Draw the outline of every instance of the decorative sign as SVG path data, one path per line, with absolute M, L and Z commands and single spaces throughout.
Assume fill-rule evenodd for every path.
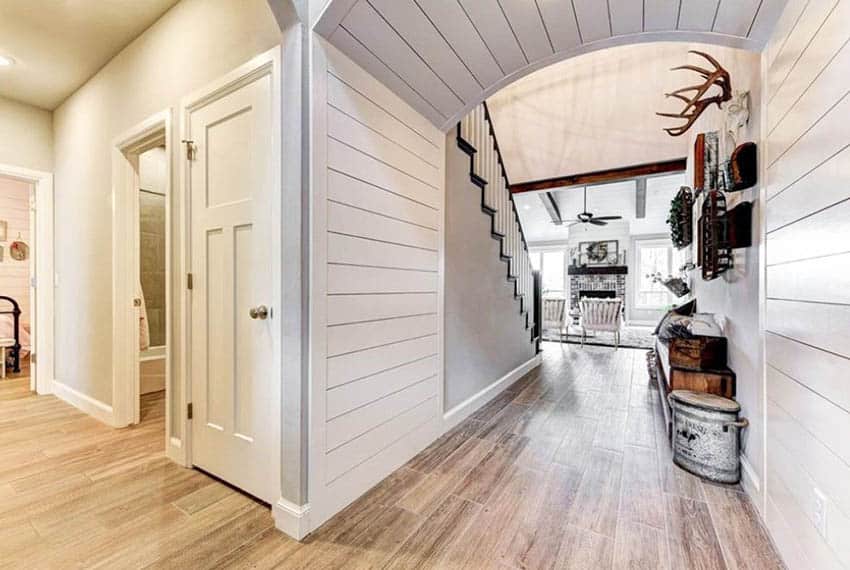
M 29 255 L 29 248 L 27 244 L 22 241 L 13 241 L 10 246 L 10 254 L 11 258 L 17 261 L 23 261 L 27 259 Z

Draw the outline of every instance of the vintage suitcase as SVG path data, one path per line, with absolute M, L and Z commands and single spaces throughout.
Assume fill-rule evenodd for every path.
M 668 382 L 670 390 L 686 390 L 709 393 L 728 398 L 734 398 L 736 390 L 736 377 L 733 371 L 725 367 L 718 370 L 692 370 L 671 365 Z
M 671 338 L 669 348 L 669 365 L 692 370 L 714 370 L 725 369 L 727 364 L 727 341 L 726 337 L 704 336 L 696 336 L 690 339 L 676 338 Z

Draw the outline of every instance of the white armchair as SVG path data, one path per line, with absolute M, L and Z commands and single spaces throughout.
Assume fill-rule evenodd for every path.
M 563 334 L 562 332 L 565 326 L 565 299 L 559 298 L 542 299 L 542 311 L 543 315 L 542 322 L 542 331 L 552 330 L 556 330 L 559 337 Z
M 587 331 L 596 331 L 613 332 L 615 340 L 615 347 L 619 348 L 620 336 L 620 331 L 622 324 L 622 299 L 618 298 L 608 299 L 582 298 L 579 303 L 581 315 L 579 324 L 582 330 L 582 345 L 584 344 Z

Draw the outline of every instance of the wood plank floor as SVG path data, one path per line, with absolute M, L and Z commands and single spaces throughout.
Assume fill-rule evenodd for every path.
M 163 395 L 145 396 L 141 425 L 121 430 L 110 429 L 53 397 L 32 396 L 25 380 L 0 381 L 0 568 L 531 568 L 701 568 L 782 568 L 752 506 L 739 488 L 706 484 L 672 465 L 653 387 L 648 384 L 643 351 L 547 344 L 542 364 L 299 544 L 275 530 L 268 508 L 200 472 L 177 467 L 163 456 Z

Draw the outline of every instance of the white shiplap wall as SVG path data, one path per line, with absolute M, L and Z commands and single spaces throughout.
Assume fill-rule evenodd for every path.
M 317 39 L 314 50 L 314 184 L 312 238 L 312 359 L 310 473 L 310 525 L 314 528 L 402 464 L 438 436 L 442 428 L 442 273 L 445 136 L 392 92 L 326 42 Z
M 767 202 L 766 207 L 766 392 L 767 396 L 766 523 L 790 568 L 850 568 L 850 346 L 850 132 L 847 128 L 850 100 L 850 0 L 790 0 L 765 53 Z M 826 530 L 818 532 L 815 513 L 818 493 L 825 498 Z
M 7 178 L 0 177 L 0 220 L 6 221 L 8 226 L 6 241 L 0 242 L 3 252 L 3 258 L 0 264 L 0 295 L 14 297 L 21 307 L 21 324 L 29 327 L 31 320 L 30 295 L 30 258 L 24 261 L 13 260 L 9 254 L 9 247 L 14 240 L 20 239 L 32 247 L 30 231 L 30 210 L 29 201 L 32 187 L 29 183 Z M 4 301 L 0 306 L 0 310 L 11 309 Z

